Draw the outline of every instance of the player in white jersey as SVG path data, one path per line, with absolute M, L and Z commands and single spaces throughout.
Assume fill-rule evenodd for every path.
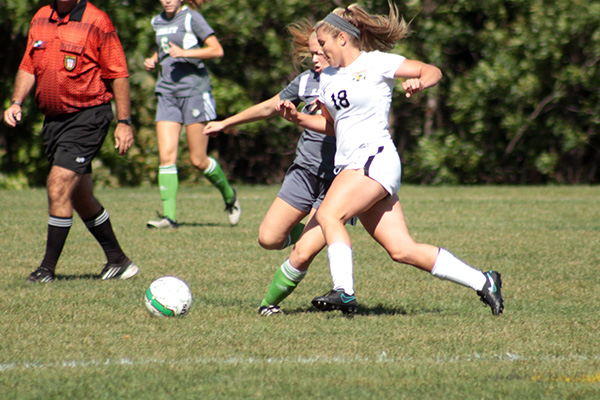
M 319 42 L 330 65 L 321 75 L 320 100 L 322 115 L 299 114 L 290 102 L 281 102 L 278 107 L 281 116 L 308 129 L 335 135 L 337 143 L 335 162 L 338 173 L 315 216 L 325 235 L 334 289 L 312 300 L 314 306 L 325 311 L 338 309 L 345 313 L 354 313 L 358 306 L 354 291 L 352 249 L 349 235 L 343 224 L 356 214 L 370 235 L 384 247 L 394 261 L 411 265 L 428 272 L 439 278 L 448 280 L 476 290 L 483 303 L 489 305 L 494 315 L 502 314 L 504 307 L 501 291 L 501 276 L 496 270 L 483 273 L 458 259 L 445 249 L 414 241 L 408 230 L 397 193 L 400 185 L 400 160 L 389 131 L 388 118 L 395 78 L 407 79 L 401 84 L 408 97 L 437 84 L 443 75 L 437 67 L 400 56 L 381 52 L 393 48 L 394 43 L 406 36 L 407 26 L 403 19 L 399 19 L 397 8 L 390 3 L 390 13 L 388 17 L 370 15 L 357 4 L 335 10 L 315 26 Z
M 259 315 L 268 316 L 282 313 L 279 305 L 296 287 L 304 277 L 310 264 L 314 258 L 324 247 L 326 243 L 320 227 L 313 218 L 334 177 L 335 137 L 305 130 L 302 134 L 297 147 L 296 158 L 286 174 L 281 189 L 266 214 L 259 228 L 259 244 L 266 249 L 279 249 L 295 244 L 289 257 L 276 272 L 269 288 L 259 307 Z M 313 102 L 318 98 L 320 73 L 328 66 L 319 45 L 312 25 L 307 19 L 287 27 L 294 38 L 294 59 L 299 60 L 305 59 L 309 53 L 314 67 L 300 74 L 278 94 L 222 121 L 214 121 L 207 124 L 204 133 L 211 135 L 230 127 L 265 119 L 277 115 L 276 106 L 282 100 L 288 100 L 295 104 L 304 103 L 303 113 L 311 114 L 319 110 Z M 308 216 L 306 227 L 301 221 Z
M 150 70 L 160 67 L 155 90 L 158 100 L 156 123 L 160 162 L 158 180 L 163 208 L 163 215 L 161 219 L 148 221 L 147 226 L 151 228 L 174 228 L 178 226 L 176 215 L 176 200 L 179 180 L 176 162 L 181 128 L 185 126 L 191 162 L 221 193 L 229 222 L 233 226 L 239 222 L 241 210 L 235 191 L 230 185 L 221 167 L 216 160 L 207 155 L 208 137 L 202 134 L 206 122 L 216 118 L 216 105 L 208 73 L 204 60 L 219 58 L 223 56 L 223 50 L 213 30 L 199 12 L 191 9 L 180 0 L 160 0 L 164 11 L 152 19 L 158 50 L 144 62 L 145 69 Z M 207 0 L 188 0 L 189 6 L 198 7 Z

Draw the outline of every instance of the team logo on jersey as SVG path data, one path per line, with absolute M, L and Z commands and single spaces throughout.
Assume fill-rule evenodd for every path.
M 366 79 L 366 71 L 362 71 L 353 75 L 353 76 L 352 80 L 355 81 L 359 82 Z
M 64 62 L 65 69 L 68 71 L 73 71 L 77 65 L 77 57 L 75 56 L 69 55 L 65 55 Z
M 43 41 L 41 40 L 36 40 L 33 44 L 33 46 L 34 48 L 38 48 L 42 46 L 43 45 Z

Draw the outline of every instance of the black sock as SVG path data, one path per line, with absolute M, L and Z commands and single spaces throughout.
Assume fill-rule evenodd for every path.
M 115 235 L 110 221 L 108 212 L 103 207 L 102 210 L 94 217 L 84 220 L 83 221 L 88 229 L 96 239 L 103 249 L 105 253 L 108 263 L 115 264 L 120 264 L 126 261 L 127 257 L 122 250 Z
M 54 273 L 58 260 L 61 254 L 73 221 L 72 217 L 65 218 L 63 217 L 55 217 L 50 215 L 48 222 L 47 240 L 46 245 L 46 250 L 41 266 L 51 272 Z

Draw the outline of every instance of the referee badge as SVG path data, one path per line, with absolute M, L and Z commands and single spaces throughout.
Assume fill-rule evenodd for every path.
M 64 62 L 65 69 L 68 71 L 73 71 L 77 65 L 77 57 L 72 55 L 65 55 Z

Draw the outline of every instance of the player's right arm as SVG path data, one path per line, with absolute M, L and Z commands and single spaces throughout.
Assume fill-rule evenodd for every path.
M 156 66 L 158 62 L 158 54 L 156 51 L 152 56 L 146 59 L 145 58 L 144 65 L 145 69 L 149 71 L 153 71 Z
M 12 96 L 11 101 L 12 104 L 4 111 L 4 123 L 10 127 L 14 127 L 22 120 L 22 113 L 21 104 L 33 88 L 35 84 L 35 76 L 32 74 L 23 70 L 19 69 L 16 76 L 15 85 Z
M 204 134 L 215 137 L 219 131 L 221 131 L 230 127 L 257 121 L 269 118 L 277 114 L 276 106 L 281 101 L 279 93 L 271 98 L 260 103 L 254 105 L 222 121 L 212 121 L 207 124 L 204 130 Z
M 326 107 L 320 102 L 317 103 L 321 110 L 321 114 L 312 115 L 298 112 L 295 105 L 288 100 L 284 101 L 280 101 L 276 107 L 277 112 L 285 119 L 298 125 L 305 129 L 331 136 L 335 136 L 333 120 Z

